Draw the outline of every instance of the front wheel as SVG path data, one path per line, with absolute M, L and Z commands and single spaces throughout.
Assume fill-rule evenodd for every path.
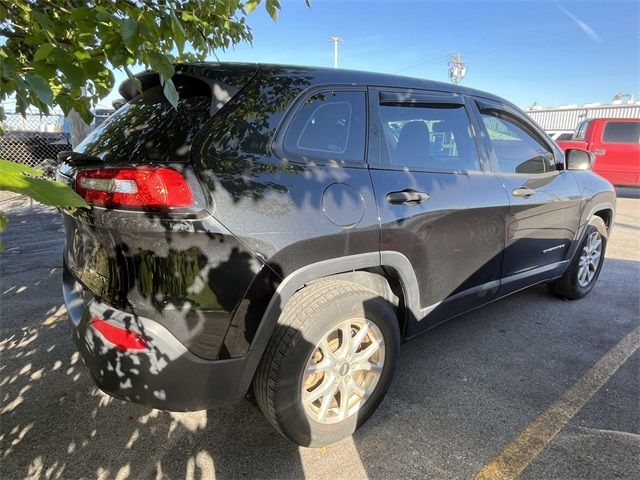
M 302 446 L 320 447 L 337 441 L 351 434 L 370 417 L 382 400 L 389 386 L 395 366 L 400 340 L 398 323 L 393 309 L 389 303 L 375 293 L 357 284 L 340 280 L 324 280 L 306 287 L 295 294 L 286 306 L 254 378 L 254 390 L 258 404 L 267 418 L 285 437 Z
M 568 269 L 562 277 L 549 283 L 549 287 L 552 293 L 563 298 L 572 299 L 578 299 L 584 297 L 591 291 L 597 280 L 603 264 L 605 251 L 607 240 L 605 223 L 598 218 L 593 220 L 593 224 L 588 225 L 585 238 Z

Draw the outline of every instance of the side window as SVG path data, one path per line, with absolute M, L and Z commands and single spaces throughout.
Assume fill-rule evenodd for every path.
M 379 107 L 382 134 L 382 164 L 403 167 L 445 170 L 480 170 L 476 143 L 472 135 L 469 119 L 463 105 L 451 104 L 434 104 L 427 106 L 389 106 L 383 105 Z
M 635 144 L 640 143 L 640 122 L 606 122 L 602 140 L 604 143 L 631 143 Z
M 588 122 L 582 122 L 578 127 L 575 138 L 577 140 L 584 140 L 586 134 L 586 130 L 588 125 Z
M 284 137 L 283 148 L 285 154 L 306 160 L 336 160 L 348 162 L 364 162 L 365 131 L 366 125 L 366 106 L 365 93 L 360 91 L 324 91 L 311 95 L 297 111 Z
M 508 173 L 537 174 L 556 170 L 555 160 L 551 150 L 519 121 L 497 110 L 481 110 L 483 122 L 488 132 L 490 141 L 497 158 L 499 172 Z

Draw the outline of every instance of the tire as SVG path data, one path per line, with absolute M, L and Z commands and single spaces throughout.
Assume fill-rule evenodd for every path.
M 397 360 L 400 342 L 400 331 L 393 307 L 377 294 L 355 283 L 339 280 L 321 280 L 298 291 L 286 305 L 255 375 L 253 387 L 258 405 L 271 424 L 284 436 L 298 445 L 310 447 L 321 447 L 335 442 L 350 435 L 366 421 L 377 408 L 389 387 Z M 325 395 L 313 402 L 308 401 L 327 386 L 331 392 L 335 383 L 334 395 Z M 307 373 L 307 368 L 318 368 L 326 363 L 337 366 L 314 373 Z M 349 348 L 358 338 L 359 331 L 365 339 L 359 347 Z M 357 360 L 357 354 L 367 356 L 366 347 L 376 351 L 364 360 Z M 360 385 L 360 393 L 350 389 L 355 384 Z M 350 333 L 347 343 L 344 339 L 343 330 Z M 348 401 L 341 402 L 343 390 Z M 325 347 L 333 350 L 325 355 Z M 343 355 L 347 355 L 341 360 L 333 361 Z M 347 356 L 351 349 L 355 356 Z
M 579 299 L 587 295 L 593 288 L 597 280 L 603 265 L 607 241 L 606 227 L 604 223 L 600 218 L 595 217 L 587 227 L 585 237 L 577 251 L 570 265 L 564 275 L 548 284 L 550 292 L 562 298 L 574 300 Z M 600 242 L 599 255 L 597 262 L 590 261 L 586 268 L 591 272 L 585 277 L 581 269 L 582 263 L 591 255 L 587 254 L 594 245 L 589 243 L 595 239 Z

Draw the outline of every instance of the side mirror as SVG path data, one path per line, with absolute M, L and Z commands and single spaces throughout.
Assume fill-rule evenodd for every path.
M 595 158 L 594 154 L 586 150 L 580 149 L 567 149 L 565 152 L 565 165 L 567 170 L 590 170 L 593 166 L 595 162 Z

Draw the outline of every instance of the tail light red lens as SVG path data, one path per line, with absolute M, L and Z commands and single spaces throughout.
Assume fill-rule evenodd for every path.
M 106 321 L 95 315 L 91 321 L 91 325 L 110 343 L 114 345 L 118 349 L 124 351 L 135 351 L 146 350 L 148 347 L 146 340 L 139 334 L 130 330 L 120 327 Z
M 193 206 L 194 200 L 193 192 L 184 176 L 177 170 L 166 167 L 143 166 L 139 167 L 92 169 L 80 170 L 76 176 L 76 190 L 88 203 L 99 206 L 118 208 L 177 208 Z

